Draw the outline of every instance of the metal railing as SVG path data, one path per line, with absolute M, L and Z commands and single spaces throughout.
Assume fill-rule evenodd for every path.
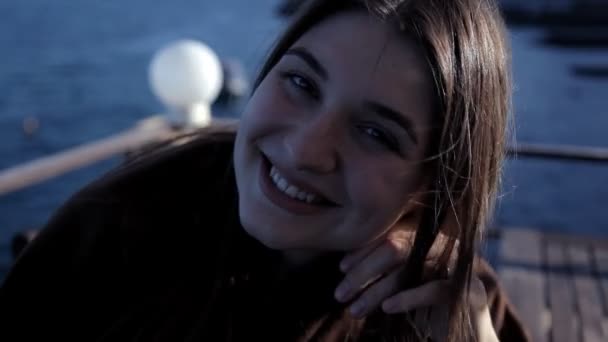
M 538 158 L 556 160 L 574 161 L 595 162 L 603 163 L 608 162 L 608 148 L 565 145 L 526 144 L 522 143 L 507 149 L 507 156 L 521 158 Z

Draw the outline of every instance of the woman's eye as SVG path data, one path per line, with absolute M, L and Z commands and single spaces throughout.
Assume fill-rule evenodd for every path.
M 291 81 L 297 86 L 304 89 L 309 89 L 310 87 L 310 86 L 306 80 L 302 77 L 297 75 L 293 75 L 291 78 Z
M 366 126 L 359 127 L 364 134 L 368 135 L 371 138 L 385 147 L 393 151 L 398 151 L 398 144 L 395 140 L 390 134 L 386 133 L 382 130 L 374 127 Z
M 290 84 L 298 90 L 303 92 L 308 95 L 316 99 L 320 96 L 317 89 L 313 82 L 310 81 L 305 77 L 295 73 L 288 72 L 283 74 L 283 77 L 287 79 Z

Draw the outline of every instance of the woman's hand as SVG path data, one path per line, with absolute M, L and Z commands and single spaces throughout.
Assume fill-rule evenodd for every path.
M 412 243 L 412 235 L 402 230 L 389 233 L 386 238 L 371 245 L 347 255 L 340 263 L 340 269 L 345 273 L 345 277 L 335 291 L 335 296 L 338 301 L 347 302 L 359 295 L 349 308 L 351 314 L 356 317 L 362 317 L 380 306 L 384 300 L 388 298 L 399 290 L 399 272 L 409 253 Z
M 349 309 L 352 315 L 356 317 L 363 317 L 381 305 L 386 312 L 390 311 L 393 302 L 388 300 L 396 296 L 402 288 L 400 282 L 400 274 L 403 270 L 407 258 L 413 244 L 414 235 L 412 231 L 400 230 L 393 230 L 382 239 L 364 248 L 346 255 L 340 263 L 340 269 L 345 273 L 345 277 L 335 291 L 335 296 L 338 301 L 347 302 L 356 297 Z M 440 235 L 431 249 L 427 262 L 433 262 L 440 256 L 448 239 L 445 235 Z M 443 281 L 428 283 L 429 287 L 421 288 L 422 294 L 426 294 L 428 290 L 443 292 Z M 404 311 L 397 308 L 397 312 Z M 417 300 L 423 299 L 417 296 Z
M 447 299 L 450 284 L 448 279 L 431 281 L 413 289 L 401 291 L 399 279 L 413 242 L 413 234 L 402 230 L 389 233 L 386 238 L 358 251 L 348 254 L 342 261 L 340 265 L 341 270 L 346 274 L 344 279 L 337 288 L 335 293 L 336 299 L 342 302 L 347 302 L 356 298 L 348 309 L 354 317 L 363 317 L 379 307 L 386 313 L 402 313 L 417 309 L 430 309 L 430 317 L 431 335 L 438 340 L 444 340 L 447 333 L 448 310 Z M 469 301 L 471 315 L 479 341 L 499 341 L 492 325 L 485 289 L 480 279 L 474 276 L 472 280 Z M 439 235 L 429 254 L 429 261 L 440 256 L 447 240 L 447 236 Z

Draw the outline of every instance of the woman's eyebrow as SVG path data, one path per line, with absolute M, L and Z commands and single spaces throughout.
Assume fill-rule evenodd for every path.
M 284 55 L 291 55 L 296 56 L 300 58 L 311 68 L 326 82 L 328 78 L 328 74 L 325 68 L 321 64 L 314 56 L 313 54 L 303 47 L 295 47 L 286 51 Z
M 391 108 L 379 103 L 371 101 L 366 101 L 364 105 L 383 118 L 394 122 L 406 131 L 416 145 L 418 143 L 418 139 L 415 131 L 413 122 L 406 115 L 399 112 Z

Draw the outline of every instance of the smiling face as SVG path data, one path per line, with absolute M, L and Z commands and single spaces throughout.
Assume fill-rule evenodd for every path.
M 431 76 L 420 48 L 388 25 L 362 11 L 348 11 L 331 16 L 311 28 L 292 45 L 261 82 L 244 111 L 237 135 L 234 159 L 239 198 L 239 212 L 242 225 L 248 233 L 270 248 L 297 253 L 316 253 L 329 250 L 351 250 L 374 240 L 412 214 L 415 197 L 424 189 L 424 167 L 422 163 L 429 144 L 433 104 Z

